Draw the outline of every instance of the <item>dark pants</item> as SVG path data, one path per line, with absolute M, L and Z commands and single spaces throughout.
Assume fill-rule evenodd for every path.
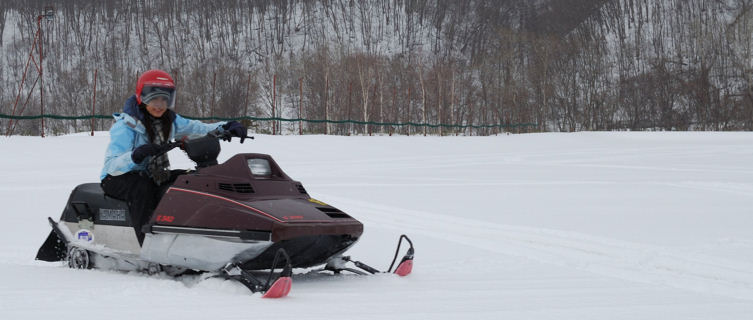
M 177 176 L 185 172 L 181 170 L 172 170 L 170 180 L 159 186 L 155 184 L 151 178 L 136 172 L 130 172 L 117 176 L 108 175 L 102 180 L 101 185 L 106 195 L 127 202 L 129 207 L 131 218 L 139 243 L 143 243 L 144 235 L 141 229 L 150 219 L 153 212 L 163 195 L 172 184 Z

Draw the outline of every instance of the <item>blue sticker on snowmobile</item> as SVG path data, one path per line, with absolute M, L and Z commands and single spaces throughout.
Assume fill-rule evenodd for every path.
M 76 239 L 84 241 L 89 242 L 93 241 L 94 237 L 93 232 L 90 231 L 85 229 L 80 229 L 76 234 Z

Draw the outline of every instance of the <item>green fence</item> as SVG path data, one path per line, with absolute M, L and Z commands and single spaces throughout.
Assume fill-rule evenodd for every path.
M 488 129 L 535 128 L 539 126 L 534 123 L 500 124 L 481 124 L 477 125 L 469 124 L 464 125 L 460 124 L 438 124 L 407 122 L 382 122 L 351 120 L 334 120 L 312 119 L 292 118 L 270 117 L 255 117 L 251 116 L 235 117 L 196 117 L 181 115 L 184 118 L 196 120 L 225 121 L 238 121 L 245 120 L 266 122 L 271 121 L 294 122 L 319 123 L 344 124 L 369 125 L 380 126 L 410 126 L 414 127 L 466 129 L 468 128 L 477 129 Z M 51 114 L 24 116 L 16 116 L 0 114 L 0 119 L 25 120 L 45 119 L 68 120 L 107 119 L 112 119 L 112 115 L 97 115 L 67 116 Z

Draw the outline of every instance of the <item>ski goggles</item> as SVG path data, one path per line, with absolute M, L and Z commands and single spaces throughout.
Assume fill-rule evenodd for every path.
M 163 98 L 167 100 L 167 108 L 173 108 L 175 100 L 175 88 L 171 88 L 155 86 L 143 86 L 141 93 L 141 99 L 142 103 L 147 104 L 152 100 L 156 98 Z

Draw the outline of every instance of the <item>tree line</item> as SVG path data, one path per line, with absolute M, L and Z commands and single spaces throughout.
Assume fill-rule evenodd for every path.
M 39 114 L 39 99 L 31 98 L 25 110 L 12 110 L 36 29 L 36 17 L 46 5 L 55 7 L 54 19 L 41 21 L 44 52 L 45 113 L 80 116 L 90 114 L 96 93 L 95 114 L 119 112 L 125 99 L 132 94 L 138 74 L 152 68 L 164 69 L 173 75 L 179 87 L 176 112 L 196 117 L 277 117 L 335 121 L 302 123 L 302 130 L 308 133 L 365 134 L 371 133 L 488 135 L 504 130 L 519 132 L 601 130 L 752 130 L 753 120 L 753 0 L 541 0 L 537 1 L 507 0 L 450 1 L 440 0 L 312 0 L 207 2 L 198 0 L 80 1 L 5 1 L 0 4 L 0 114 Z M 90 130 L 90 120 L 48 120 L 46 131 L 53 134 Z M 299 132 L 298 122 L 260 121 L 249 123 L 259 132 Z M 38 121 L 19 121 L 15 133 L 40 134 Z M 96 130 L 109 129 L 110 120 L 96 120 Z M 501 124 L 509 127 L 470 127 L 470 125 Z M 22 96 L 38 97 L 39 93 L 25 90 Z M 0 119 L 0 128 L 6 128 L 8 119 Z M 355 120 L 366 124 L 352 124 L 341 120 Z M 433 125 L 395 125 L 408 123 Z

